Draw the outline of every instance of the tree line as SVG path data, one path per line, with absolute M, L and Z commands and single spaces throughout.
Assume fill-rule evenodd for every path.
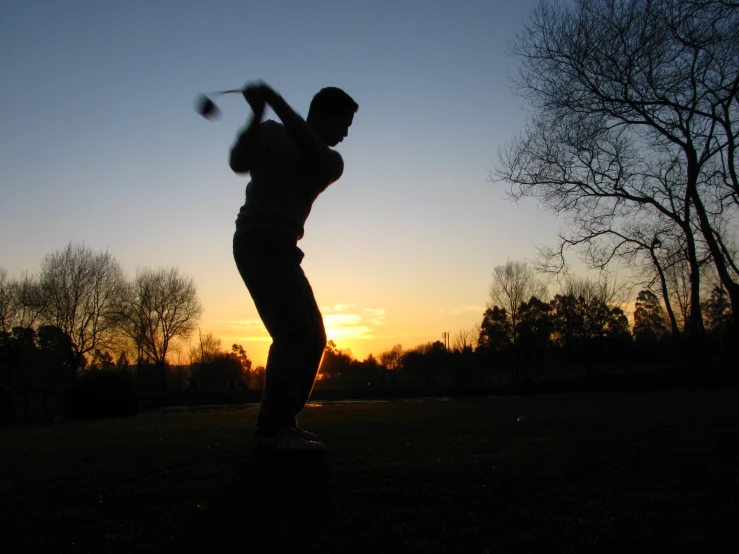
M 127 278 L 115 258 L 106 251 L 95 252 L 83 245 L 70 245 L 45 257 L 38 275 L 11 279 L 0 269 L 0 365 L 17 372 L 29 367 L 44 368 L 69 385 L 81 369 L 129 372 L 134 365 L 141 389 L 191 388 L 214 389 L 263 387 L 266 368 L 254 366 L 241 344 L 225 350 L 220 339 L 196 327 L 201 308 L 194 282 L 174 269 L 140 269 L 132 279 Z M 494 269 L 487 308 L 474 328 L 456 331 L 449 346 L 436 340 L 405 350 L 400 344 L 360 362 L 329 340 L 318 376 L 328 383 L 360 385 L 415 384 L 422 386 L 480 384 L 537 377 L 548 372 L 552 377 L 568 375 L 578 368 L 590 369 L 676 360 L 684 350 L 679 339 L 686 324 L 681 318 L 677 336 L 659 296 L 647 288 L 638 292 L 631 322 L 614 283 L 568 277 L 552 296 L 534 267 L 525 262 L 510 261 Z M 724 350 L 728 331 L 734 327 L 733 314 L 727 292 L 717 284 L 707 293 L 701 307 L 707 350 Z M 166 367 L 166 361 L 176 340 L 189 338 L 197 330 L 197 339 L 189 351 L 189 363 Z
M 637 294 L 631 320 L 619 287 L 613 282 L 567 277 L 552 295 L 533 267 L 525 262 L 510 261 L 495 268 L 489 294 L 489 303 L 479 323 L 471 329 L 462 329 L 453 334 L 449 347 L 440 341 L 430 342 L 405 351 L 399 344 L 377 356 L 371 355 L 359 362 L 330 342 L 320 370 L 322 379 L 350 382 L 385 383 L 398 380 L 419 385 L 478 385 L 538 378 L 554 378 L 586 374 L 596 371 L 674 365 L 731 351 L 734 347 L 726 337 L 735 328 L 731 306 L 726 291 L 715 285 L 702 303 L 701 313 L 704 320 L 705 342 L 683 342 L 681 331 L 675 336 L 661 298 L 653 290 L 643 289 Z
M 96 251 L 82 244 L 70 244 L 45 256 L 37 275 L 26 274 L 16 279 L 9 278 L 6 270 L 0 268 L 0 355 L 5 366 L 17 366 L 18 356 L 48 356 L 52 352 L 69 381 L 82 369 L 88 367 L 102 368 L 127 367 L 130 360 L 140 365 L 156 365 L 163 381 L 165 362 L 175 340 L 188 338 L 196 327 L 202 308 L 194 281 L 175 268 L 139 269 L 130 280 L 114 256 L 106 251 Z M 112 352 L 119 353 L 115 359 Z
M 37 275 L 24 274 L 19 278 L 9 278 L 7 270 L 0 269 L 0 382 L 20 382 L 47 387 L 71 388 L 81 370 L 116 372 L 131 377 L 142 389 L 199 388 L 262 388 L 265 376 L 265 367 L 254 367 L 242 345 L 234 344 L 227 351 L 219 338 L 200 332 L 198 324 L 202 309 L 194 280 L 174 268 L 140 268 L 130 279 L 113 255 L 106 251 L 96 251 L 82 244 L 71 244 L 44 257 Z M 197 329 L 197 340 L 186 354 L 187 363 L 168 364 L 174 350 L 181 354 L 184 341 L 190 339 Z

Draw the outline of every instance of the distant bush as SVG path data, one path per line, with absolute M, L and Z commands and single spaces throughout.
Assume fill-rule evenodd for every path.
M 70 411 L 77 417 L 101 418 L 110 417 L 122 417 L 137 414 L 140 405 L 138 393 L 129 379 L 115 372 L 89 370 L 79 377 L 70 399 Z

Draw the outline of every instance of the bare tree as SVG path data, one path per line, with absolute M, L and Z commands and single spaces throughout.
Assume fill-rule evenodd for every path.
M 470 328 L 458 330 L 452 337 L 452 350 L 458 352 L 464 352 L 473 348 L 476 343 L 479 336 L 479 330 L 474 327 L 470 327 Z
M 534 296 L 542 300 L 546 300 L 547 286 L 537 278 L 536 272 L 525 262 L 509 261 L 505 264 L 495 267 L 493 273 L 493 281 L 490 288 L 490 308 L 497 306 L 504 309 L 510 318 L 513 331 L 512 341 L 515 347 L 516 341 L 516 329 L 518 325 L 521 304 Z
M 208 363 L 214 360 L 217 355 L 222 352 L 222 343 L 221 339 L 217 338 L 211 333 L 203 335 L 199 327 L 198 330 L 198 344 L 190 349 L 190 364 Z
M 11 282 L 8 278 L 7 269 L 0 267 L 0 332 L 8 333 L 12 330 L 11 317 L 12 319 L 13 294 L 11 287 Z
M 674 337 L 680 336 L 680 329 L 673 305 L 673 299 L 681 300 L 673 289 L 678 285 L 668 278 L 676 275 L 675 268 L 679 266 L 684 269 L 688 255 L 681 232 L 672 224 L 648 218 L 641 220 L 637 218 L 621 222 L 618 228 L 613 227 L 596 231 L 585 228 L 584 221 L 579 231 L 584 248 L 584 259 L 590 267 L 605 272 L 615 258 L 619 258 L 636 271 L 632 277 L 635 287 L 651 289 L 658 284 L 669 319 L 671 332 Z M 558 250 L 544 248 L 540 249 L 542 265 L 547 266 L 553 258 L 562 259 L 564 246 L 570 239 L 565 239 L 557 246 Z M 681 289 L 683 294 L 689 289 L 689 278 L 683 283 L 688 289 Z M 682 314 L 680 321 L 687 321 L 687 309 Z M 687 308 L 687 303 L 678 305 Z M 700 258 L 705 262 L 705 255 Z
M 611 278 L 606 274 L 602 272 L 600 279 L 596 280 L 569 275 L 565 277 L 560 286 L 560 294 L 573 296 L 575 298 L 583 298 L 585 302 L 590 302 L 596 300 L 607 305 L 619 305 L 624 303 L 623 297 L 624 295 L 622 288 L 618 284 L 616 280 Z
M 623 286 L 619 286 L 618 281 L 609 277 L 606 273 L 602 273 L 598 280 L 568 276 L 563 281 L 560 288 L 560 299 L 566 297 L 575 302 L 582 322 L 583 337 L 589 339 L 603 337 L 614 331 L 620 330 L 621 316 L 624 316 L 622 308 L 625 304 L 626 293 Z
M 381 353 L 379 357 L 381 365 L 383 365 L 387 370 L 392 371 L 400 367 L 401 360 L 404 352 L 401 344 L 396 344 L 390 349 Z
M 739 111 L 739 41 L 735 40 L 739 11 L 725 2 L 714 0 L 579 0 L 573 5 L 544 2 L 533 12 L 531 22 L 512 44 L 511 52 L 523 61 L 517 85 L 536 112 L 524 134 L 502 151 L 492 176 L 511 182 L 513 199 L 534 195 L 549 209 L 569 215 L 572 226 L 599 233 L 608 231 L 625 219 L 664 217 L 682 231 L 691 281 L 691 297 L 688 330 L 701 334 L 699 255 L 693 229 L 697 230 L 735 307 L 739 308 L 739 272 L 720 228 L 738 205 L 735 149 Z M 572 239 L 576 245 L 601 235 L 586 232 Z
M 0 268 L 0 332 L 11 332 L 14 327 L 32 328 L 39 319 L 42 308 L 42 298 L 38 281 L 26 273 L 19 279 L 9 279 L 5 269 Z
M 125 287 L 125 278 L 121 267 L 113 255 L 106 251 L 95 252 L 87 246 L 69 243 L 65 249 L 52 252 L 43 259 L 39 279 L 41 320 L 46 324 L 56 327 L 70 338 L 74 357 L 71 364 L 75 371 L 83 362 L 86 354 L 107 348 L 113 339 L 116 327 L 114 308 Z
M 677 310 L 675 313 L 675 318 L 679 327 L 684 330 L 686 327 L 690 310 L 690 279 L 689 270 L 685 258 L 677 258 L 675 262 L 665 268 L 665 275 L 670 293 L 672 304 L 677 306 Z
M 144 360 L 153 361 L 160 370 L 163 388 L 166 388 L 166 359 L 175 339 L 189 337 L 196 327 L 203 308 L 198 298 L 196 285 L 192 279 L 182 276 L 176 268 L 154 270 L 146 268 L 137 272 L 134 282 L 129 283 L 116 311 L 119 329 L 134 342 L 137 347 L 140 364 Z
M 15 298 L 16 302 L 15 315 L 15 324 L 19 326 L 28 328 L 36 325 L 40 319 L 44 306 L 44 298 L 39 280 L 25 272 L 15 283 Z

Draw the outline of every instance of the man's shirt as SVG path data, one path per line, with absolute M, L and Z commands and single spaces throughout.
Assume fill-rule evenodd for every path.
M 310 213 L 313 203 L 319 194 L 340 177 L 343 171 L 343 162 L 339 153 L 331 150 L 329 155 L 333 163 L 328 182 L 319 182 L 301 153 L 298 147 L 282 124 L 272 120 L 261 122 L 259 129 L 257 151 L 251 173 L 251 179 L 246 188 L 246 200 L 238 215 L 236 222 L 236 235 L 255 229 L 268 229 L 274 231 L 277 236 L 295 243 L 303 236 L 305 223 Z

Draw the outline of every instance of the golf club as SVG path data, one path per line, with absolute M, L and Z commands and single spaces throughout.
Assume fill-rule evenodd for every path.
M 201 94 L 196 98 L 195 104 L 195 108 L 198 113 L 205 118 L 213 121 L 219 117 L 221 112 L 211 98 L 212 97 L 220 96 L 228 94 L 243 93 L 243 89 L 234 89 L 232 90 L 220 91 L 214 92 L 209 95 Z

